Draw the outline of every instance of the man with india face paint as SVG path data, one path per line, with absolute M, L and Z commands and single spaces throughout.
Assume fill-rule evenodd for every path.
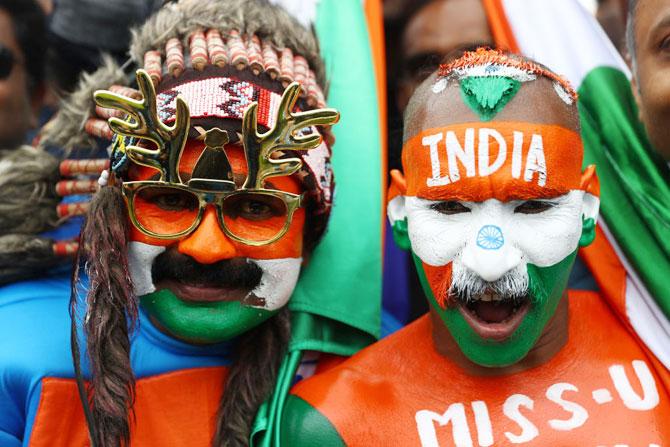
M 405 117 L 404 173 L 393 171 L 388 210 L 397 243 L 412 252 L 431 309 L 428 315 L 327 372 L 295 386 L 284 414 L 283 441 L 288 445 L 343 445 L 464 446 L 521 445 L 625 445 L 662 446 L 670 442 L 670 374 L 649 356 L 637 338 L 629 332 L 595 292 L 565 290 L 578 248 L 592 242 L 598 209 L 598 182 L 593 165 L 581 172 L 582 150 L 575 92 L 556 74 L 530 61 L 491 50 L 478 49 L 449 64 L 427 79 L 411 98 Z

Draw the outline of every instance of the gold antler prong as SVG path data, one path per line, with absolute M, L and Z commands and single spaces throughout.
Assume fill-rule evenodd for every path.
M 144 99 L 138 100 L 117 94 L 107 90 L 96 91 L 94 95 L 96 103 L 102 107 L 116 109 L 126 112 L 132 120 L 124 120 L 117 118 L 109 118 L 109 124 L 113 131 L 119 134 L 150 141 L 156 145 L 155 149 L 132 145 L 126 146 L 126 152 L 129 158 L 135 163 L 153 168 L 160 172 L 160 180 L 172 183 L 182 183 L 178 170 L 179 161 L 188 136 L 188 132 L 190 125 L 190 115 L 188 106 L 181 97 L 177 97 L 175 101 L 176 113 L 174 126 L 168 126 L 163 123 L 158 114 L 155 88 L 147 72 L 141 69 L 136 72 L 137 83 Z
M 302 161 L 297 158 L 289 158 L 275 159 L 271 158 L 272 154 L 278 151 L 295 150 L 309 150 L 318 147 L 323 137 L 316 131 L 304 135 L 295 135 L 301 130 L 318 125 L 333 125 L 339 120 L 339 112 L 333 109 L 318 109 L 295 113 L 292 112 L 300 93 L 300 85 L 295 81 L 287 87 L 282 96 L 274 126 L 264 134 L 258 134 L 257 117 L 257 103 L 252 103 L 245 112 L 243 119 L 243 140 L 248 168 L 248 174 L 243 189 L 262 189 L 265 181 L 268 177 L 290 175 L 298 171 L 302 165 Z

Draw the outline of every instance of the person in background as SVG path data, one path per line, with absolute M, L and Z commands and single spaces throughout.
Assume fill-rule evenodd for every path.
M 404 111 L 410 97 L 416 88 L 447 58 L 457 58 L 466 50 L 471 50 L 481 46 L 494 46 L 493 41 L 481 0 L 432 0 L 421 7 L 409 18 L 402 34 L 402 40 L 400 48 L 401 60 L 400 80 L 396 100 L 399 111 Z
M 24 141 L 29 130 L 37 126 L 37 117 L 41 106 L 44 93 L 44 56 L 47 44 L 46 39 L 45 16 L 41 7 L 33 0 L 0 0 L 0 149 L 12 149 L 17 147 Z
M 670 0 L 630 0 L 626 34 L 627 48 L 631 62 L 633 78 L 631 84 L 633 94 L 639 109 L 639 117 L 644 125 L 652 145 L 666 162 L 670 161 L 670 91 L 670 65 L 668 61 L 670 54 Z
M 128 48 L 130 41 L 130 29 L 134 26 L 143 23 L 150 14 L 162 5 L 163 0 L 58 0 L 50 17 L 49 32 L 48 73 L 52 87 L 58 95 L 73 91 L 81 73 L 94 72 L 102 63 L 101 53 L 109 54 L 118 64 L 123 64 L 128 57 Z
M 23 143 L 29 138 L 28 134 L 36 127 L 45 89 L 45 54 L 47 46 L 45 15 L 39 4 L 33 0 L 0 0 L 0 284 L 36 275 L 44 274 L 45 270 L 59 263 L 61 259 L 54 255 L 53 241 L 38 234 L 53 229 L 58 225 L 57 206 L 60 199 L 54 187 L 58 177 L 58 161 L 47 153 Z

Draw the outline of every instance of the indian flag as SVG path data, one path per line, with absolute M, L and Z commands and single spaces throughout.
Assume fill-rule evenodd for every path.
M 386 131 L 385 78 L 381 0 L 270 0 L 282 6 L 306 26 L 313 26 L 317 35 L 329 82 L 328 106 L 340 110 L 341 120 L 333 129 L 336 140 L 332 160 L 336 186 L 334 204 L 326 233 L 304 268 L 289 305 L 292 315 L 292 334 L 289 350 L 279 370 L 277 384 L 271 399 L 262 406 L 256 417 L 251 442 L 255 446 L 279 445 L 279 430 L 283 404 L 301 362 L 303 351 L 311 351 L 348 356 L 373 342 L 380 336 L 381 310 L 383 194 L 386 190 L 385 137 Z
M 483 0 L 495 40 L 497 45 L 532 58 L 567 78 L 578 91 L 585 153 L 584 166 L 595 163 L 601 184 L 601 211 L 595 243 L 580 253 L 597 281 L 604 297 L 625 323 L 632 327 L 639 337 L 666 367 L 670 367 L 670 288 L 667 283 L 670 272 L 670 230 L 668 222 L 668 205 L 670 198 L 670 174 L 668 167 L 652 149 L 638 120 L 630 84 L 631 74 L 626 65 L 593 16 L 576 0 L 547 1 L 527 0 Z

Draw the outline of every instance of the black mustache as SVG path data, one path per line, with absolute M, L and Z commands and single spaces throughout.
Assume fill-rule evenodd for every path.
M 212 264 L 201 264 L 191 257 L 180 253 L 176 249 L 171 248 L 157 256 L 152 266 L 152 276 L 154 283 L 164 280 L 171 280 L 186 284 L 204 287 L 231 288 L 245 288 L 252 289 L 259 284 L 263 273 L 258 265 L 249 261 L 245 258 L 235 258 L 223 260 Z

